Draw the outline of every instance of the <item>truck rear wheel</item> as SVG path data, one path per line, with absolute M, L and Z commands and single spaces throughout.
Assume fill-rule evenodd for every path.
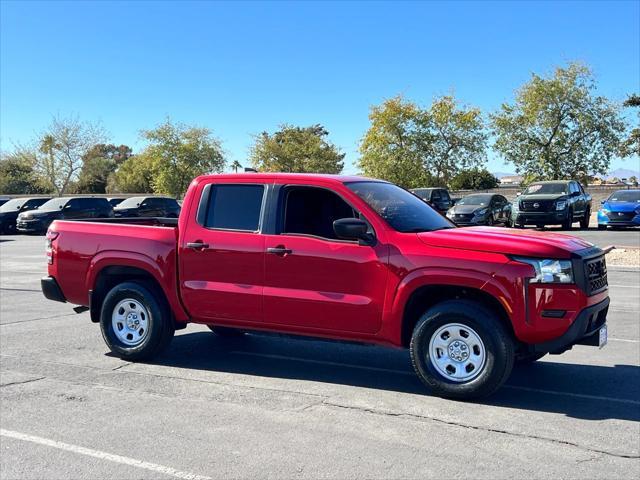
M 487 396 L 494 392 L 506 381 L 512 370 L 514 362 L 514 344 L 509 334 L 496 315 L 477 302 L 465 300 L 451 300 L 440 303 L 428 310 L 419 320 L 413 332 L 410 344 L 410 354 L 415 371 L 422 382 L 439 396 L 447 398 L 466 400 Z
M 103 337 L 110 350 L 120 358 L 133 361 L 149 359 L 164 350 L 173 337 L 175 330 L 169 307 L 162 293 L 148 283 L 136 282 L 131 281 L 117 285 L 106 295 L 101 309 L 100 322 Z

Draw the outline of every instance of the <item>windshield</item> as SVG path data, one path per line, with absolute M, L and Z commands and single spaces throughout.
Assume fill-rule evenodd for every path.
M 482 195 L 478 194 L 476 195 L 470 195 L 461 199 L 457 203 L 457 205 L 471 205 L 486 206 L 490 203 L 492 196 L 490 195 Z
M 640 202 L 640 190 L 628 190 L 622 191 L 615 192 L 609 197 L 608 201 L 629 202 Z
M 21 198 L 17 198 L 8 201 L 1 206 L 0 207 L 0 212 L 10 212 L 19 210 L 19 208 L 23 205 L 26 200 L 27 199 Z
M 115 208 L 117 209 L 130 208 L 135 208 L 139 206 L 139 204 L 143 202 L 143 200 L 147 197 L 130 197 L 117 204 Z
M 456 228 L 453 224 L 413 194 L 393 184 L 380 182 L 353 182 L 345 184 L 374 210 L 395 230 L 406 233 L 438 230 L 446 228 Z
M 48 201 L 41 206 L 40 206 L 38 210 L 48 211 L 61 209 L 70 199 L 66 197 L 58 197 L 60 198 L 55 198 Z
M 523 195 L 544 194 L 568 194 L 568 183 L 553 183 L 535 184 L 535 183 L 528 186 L 523 193 Z

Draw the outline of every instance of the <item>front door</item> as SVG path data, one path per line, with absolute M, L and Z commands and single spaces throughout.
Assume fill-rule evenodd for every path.
M 337 194 L 327 189 L 304 186 L 285 186 L 280 193 L 278 210 L 280 214 L 277 234 L 266 236 L 264 307 L 264 320 L 269 324 L 300 328 L 303 332 L 311 330 L 374 333 L 380 330 L 387 275 L 388 247 L 378 244 L 374 246 L 360 245 L 356 242 L 337 239 L 333 230 L 333 221 L 342 218 L 352 218 L 360 214 Z
M 203 189 L 203 198 L 200 205 L 201 212 L 190 211 L 185 233 L 181 233 L 180 256 L 180 276 L 182 297 L 185 307 L 195 321 L 213 323 L 217 320 L 248 322 L 258 322 L 262 320 L 262 291 L 264 279 L 264 236 L 260 234 L 261 216 L 265 186 L 261 184 L 213 184 Z

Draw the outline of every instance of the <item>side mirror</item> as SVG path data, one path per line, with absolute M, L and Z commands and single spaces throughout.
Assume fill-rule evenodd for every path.
M 375 241 L 374 236 L 368 233 L 369 226 L 365 221 L 355 218 L 344 218 L 333 221 L 333 228 L 338 238 L 348 240 L 358 240 L 361 245 L 372 245 Z
M 601 200 L 600 203 L 602 205 L 604 205 L 606 201 L 607 200 Z
M 579 192 L 573 191 L 575 192 L 572 192 L 571 196 L 574 197 L 580 196 L 582 194 Z
M 517 192 L 516 195 L 518 197 L 522 195 L 522 193 L 521 192 Z

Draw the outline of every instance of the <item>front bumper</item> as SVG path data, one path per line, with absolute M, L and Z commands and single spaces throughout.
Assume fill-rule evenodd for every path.
M 54 277 L 50 276 L 46 276 L 41 279 L 41 288 L 44 295 L 47 299 L 64 303 L 68 302 L 67 301 L 59 285 Z
M 550 341 L 532 345 L 531 350 L 535 352 L 546 353 L 561 353 L 569 349 L 574 345 L 578 344 L 587 345 L 598 345 L 598 336 L 600 328 L 605 325 L 610 301 L 608 297 L 596 304 L 583 309 L 563 335 Z
M 24 220 L 18 219 L 16 223 L 16 229 L 21 232 L 36 233 L 43 232 L 47 230 L 48 226 L 51 222 L 50 220 L 44 220 L 36 219 Z
M 516 211 L 512 212 L 512 218 L 514 223 L 523 225 L 534 224 L 532 225 L 553 224 L 559 224 L 565 222 L 568 216 L 568 210 L 564 210 L 548 212 L 534 212 Z
M 633 217 L 630 220 L 627 215 L 619 215 L 624 218 L 619 221 L 616 217 L 619 212 L 611 212 L 609 216 L 600 209 L 597 214 L 597 219 L 598 225 L 613 226 L 627 227 L 631 227 L 640 226 L 640 214 L 637 214 Z
M 488 216 L 476 216 L 469 218 L 468 216 L 464 216 L 467 218 L 455 218 L 455 216 L 447 216 L 448 219 L 456 224 L 456 225 L 461 226 L 488 225 Z

